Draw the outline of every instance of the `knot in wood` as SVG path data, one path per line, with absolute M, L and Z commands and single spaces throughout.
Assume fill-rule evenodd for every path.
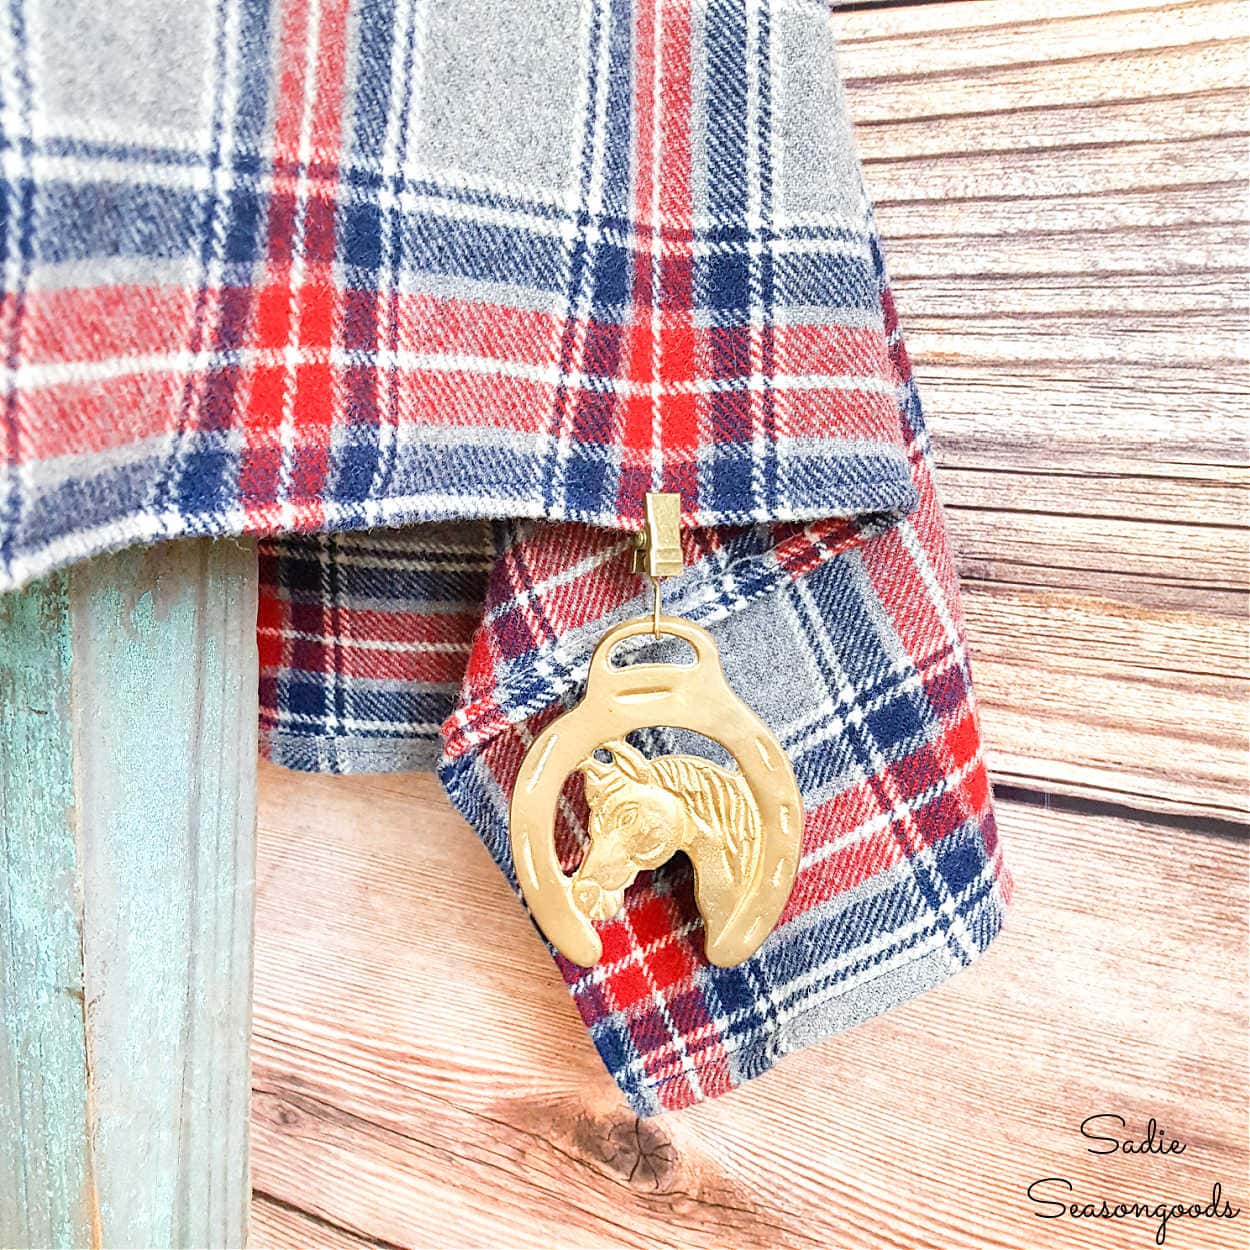
M 609 1170 L 635 1188 L 658 1191 L 676 1172 L 679 1155 L 676 1147 L 663 1131 L 652 1122 L 634 1117 L 608 1125 L 603 1139 L 600 1157 Z

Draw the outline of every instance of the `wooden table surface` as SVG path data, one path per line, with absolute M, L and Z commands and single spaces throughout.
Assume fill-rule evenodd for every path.
M 280 1247 L 1142 1247 L 1154 1244 L 1152 1221 L 1039 1220 L 1024 1191 L 1038 1178 L 1066 1177 L 1082 1201 L 1208 1200 L 1216 1179 L 1245 1211 L 1236 1221 L 1190 1220 L 1169 1227 L 1167 1246 L 1250 1245 L 1247 1163 L 1246 540 L 1247 46 L 1250 6 L 1225 0 L 1164 4 L 1078 0 L 879 1 L 838 6 L 843 75 L 937 449 L 961 574 L 1004 843 L 1018 886 L 1008 930 L 977 965 L 934 992 L 783 1062 L 779 1068 L 714 1103 L 640 1123 L 623 1107 L 544 951 L 483 849 L 427 776 L 309 777 L 262 769 L 254 1058 L 254 1245 Z M 1080 1121 L 1113 1112 L 1141 1139 L 1150 1116 L 1188 1148 L 1179 1155 L 1089 1154 Z

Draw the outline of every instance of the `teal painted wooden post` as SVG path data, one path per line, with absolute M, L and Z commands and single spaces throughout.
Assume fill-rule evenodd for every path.
M 254 857 L 257 682 L 255 641 L 256 567 L 254 548 L 230 540 L 178 542 L 91 561 L 0 600 L 0 1247 L 242 1247 L 249 1190 L 247 1139 Z

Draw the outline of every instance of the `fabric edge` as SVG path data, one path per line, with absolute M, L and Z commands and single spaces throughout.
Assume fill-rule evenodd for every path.
M 527 499 L 451 498 L 438 487 L 399 497 L 346 504 L 291 500 L 268 509 L 247 511 L 237 508 L 154 514 L 136 504 L 127 515 L 86 531 L 75 530 L 41 544 L 0 567 L 0 594 L 15 592 L 62 567 L 134 546 L 197 537 L 263 539 L 310 533 L 339 533 L 447 521 L 543 520 L 584 524 L 616 532 L 633 533 L 643 528 L 643 516 L 620 514 L 604 508 L 549 508 L 542 503 L 542 483 L 533 482 Z M 682 510 L 682 527 L 712 529 L 775 522 L 803 523 L 889 511 L 908 516 L 919 501 L 905 452 L 900 448 L 882 447 L 888 472 L 857 484 L 852 490 L 832 472 L 827 461 L 823 471 L 829 490 L 819 480 L 808 487 L 817 502 L 800 507 L 785 505 L 768 509 Z
M 992 869 L 971 934 L 975 945 L 963 960 L 951 955 L 951 927 L 948 923 L 939 933 L 941 947 L 921 946 L 908 957 L 796 1014 L 776 1031 L 761 1030 L 731 1054 L 733 1079 L 720 1093 L 730 1093 L 777 1066 L 788 1055 L 818 1044 L 941 986 L 977 963 L 1004 929 L 1012 892 L 1011 881 L 998 847 L 992 859 Z M 630 1107 L 643 1119 L 685 1108 L 667 1106 L 663 1098 L 665 1089 L 690 1082 L 685 1069 L 651 1080 L 617 1084 Z M 697 1079 L 714 1085 L 725 1080 L 727 1057 L 695 1061 L 690 1065 Z
M 355 774 L 385 774 L 409 771 L 431 772 L 435 770 L 441 751 L 441 742 L 437 737 L 396 739 L 383 741 L 358 737 L 330 738 L 323 736 L 305 736 L 282 731 L 268 730 L 262 727 L 259 737 L 259 747 L 262 757 L 271 763 L 292 771 L 310 773 Z

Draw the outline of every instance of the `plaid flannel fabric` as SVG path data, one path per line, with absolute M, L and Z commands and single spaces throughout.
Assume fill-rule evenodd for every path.
M 794 761 L 808 811 L 799 881 L 779 931 L 739 970 L 708 966 L 686 874 L 674 865 L 638 880 L 594 970 L 561 966 L 607 1065 L 640 1112 L 685 1104 L 759 1072 L 783 1053 L 921 990 L 970 960 L 998 930 L 1007 887 L 994 832 L 954 578 L 931 480 L 926 439 L 833 66 L 828 14 L 820 0 L 358 0 L 220 0 L 211 6 L 10 0 L 0 21 L 0 394 L 0 590 L 97 551 L 182 535 L 258 533 L 262 543 L 262 747 L 290 767 L 342 770 L 437 766 L 450 795 L 509 875 L 505 802 L 527 740 L 577 692 L 594 642 L 609 623 L 644 606 L 620 556 L 649 489 L 680 493 L 689 567 L 666 600 L 719 635 L 733 685 L 775 729 Z M 556 837 L 570 865 L 584 840 L 585 807 L 571 786 Z M 639 741 L 652 753 L 678 743 L 662 728 Z

